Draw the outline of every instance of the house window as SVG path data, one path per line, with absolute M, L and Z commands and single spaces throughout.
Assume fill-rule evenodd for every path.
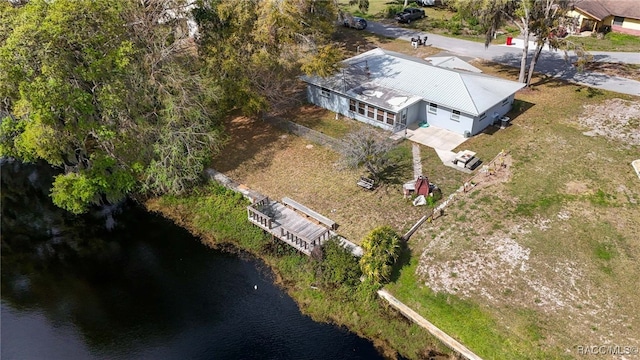
M 359 102 L 358 105 L 358 113 L 362 115 L 366 114 L 365 113 L 365 104 L 361 102 Z
M 350 99 L 349 102 L 349 110 L 352 111 L 356 111 L 356 101 L 352 99 Z
M 625 18 L 623 17 L 615 16 L 613 20 L 613 25 L 618 26 L 622 26 Z
M 371 106 L 367 106 L 367 117 L 371 118 L 372 120 L 374 117 L 374 112 L 375 108 Z
M 384 122 L 384 117 L 385 111 L 378 109 L 376 114 L 377 116 L 376 120 L 381 121 L 379 122 Z
M 481 121 L 485 119 L 486 117 L 486 113 L 487 112 L 483 113 L 479 116 L 479 121 Z
M 331 94 L 331 91 L 329 89 L 325 88 L 321 88 L 320 94 L 321 96 L 329 98 Z
M 509 98 L 507 98 L 503 100 L 502 103 L 503 106 L 507 104 L 509 102 Z
M 437 104 L 431 103 L 430 102 L 428 112 L 432 114 L 437 114 Z
M 460 121 L 460 111 L 454 110 L 453 109 L 451 116 L 451 120 L 458 122 Z
M 393 125 L 395 120 L 395 114 L 393 113 L 387 112 L 387 120 L 386 122 L 391 125 Z

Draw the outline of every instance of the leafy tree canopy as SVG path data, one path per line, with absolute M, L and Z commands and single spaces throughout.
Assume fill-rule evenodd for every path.
M 301 72 L 325 75 L 335 71 L 339 52 L 329 43 L 329 36 L 335 27 L 336 6 L 333 2 L 301 1 L 258 1 L 202 0 L 197 5 L 187 0 L 32 0 L 0 4 L 0 113 L 1 123 L 0 156 L 11 156 L 26 161 L 41 159 L 66 170 L 54 182 L 52 197 L 56 204 L 75 213 L 84 212 L 90 204 L 115 201 L 131 193 L 182 193 L 200 179 L 205 165 L 224 143 L 220 119 L 238 106 L 247 112 L 261 112 L 279 102 L 290 101 L 294 83 Z M 198 23 L 196 42 L 191 34 L 196 30 L 192 23 L 194 17 Z
M 564 38 L 557 36 L 562 28 L 568 25 L 568 19 L 565 15 L 569 8 L 570 2 L 566 0 L 451 0 L 450 4 L 462 14 L 470 14 L 476 16 L 479 20 L 481 25 L 486 29 L 485 46 L 489 46 L 497 29 L 504 24 L 508 23 L 518 28 L 523 39 L 524 45 L 522 53 L 520 66 L 519 81 L 530 85 L 534 70 L 541 53 L 545 45 L 555 50 L 561 49 L 565 51 L 565 57 L 568 57 L 567 50 L 574 50 L 578 58 L 577 63 L 580 68 L 591 60 L 589 55 L 578 45 Z M 530 60 L 529 52 L 529 40 L 535 41 L 535 50 Z
M 335 73 L 341 54 L 331 42 L 330 35 L 334 32 L 338 6 L 332 1 L 301 0 L 291 1 L 258 0 L 254 1 L 199 0 L 194 16 L 199 26 L 198 42 L 202 53 L 206 59 L 209 73 L 219 79 L 223 88 L 223 101 L 230 106 L 236 106 L 249 113 L 258 113 L 290 102 L 296 89 L 297 77 L 303 73 L 325 76 Z
M 167 18 L 166 3 L 94 0 L 62 0 L 50 1 L 34 0 L 21 7 L 15 8 L 5 4 L 0 8 L 6 35 L 0 44 L 0 96 L 3 116 L 0 155 L 17 157 L 25 161 L 46 160 L 49 164 L 65 167 L 65 173 L 58 176 L 52 189 L 52 198 L 56 204 L 75 213 L 84 212 L 89 204 L 117 200 L 134 191 L 180 193 L 199 178 L 206 160 L 218 149 L 221 139 L 211 94 L 215 92 L 215 83 L 205 80 L 198 69 L 198 59 L 189 52 L 187 39 L 180 31 L 179 19 Z

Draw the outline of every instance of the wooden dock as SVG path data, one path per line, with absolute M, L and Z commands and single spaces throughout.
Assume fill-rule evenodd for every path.
M 332 237 L 338 235 L 331 229 L 322 225 L 310 218 L 278 202 L 266 197 L 247 207 L 248 218 L 250 222 L 268 232 L 277 238 L 287 243 L 308 256 L 315 246 L 319 246 Z

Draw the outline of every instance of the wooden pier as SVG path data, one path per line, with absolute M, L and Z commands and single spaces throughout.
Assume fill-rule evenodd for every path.
M 277 238 L 287 243 L 308 256 L 315 246 L 319 246 L 332 237 L 338 235 L 332 230 L 336 225 L 325 224 L 321 225 L 318 223 L 326 223 L 328 219 L 324 217 L 321 219 L 313 219 L 316 213 L 310 210 L 305 211 L 306 208 L 290 199 L 284 199 L 290 206 L 292 202 L 298 211 L 266 197 L 247 207 L 248 218 L 250 222 L 268 232 Z

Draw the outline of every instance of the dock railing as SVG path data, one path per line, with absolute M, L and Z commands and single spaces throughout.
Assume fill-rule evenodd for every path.
M 269 197 L 265 197 L 246 207 L 249 220 L 267 230 L 270 230 L 272 227 L 272 221 L 271 217 L 264 213 L 259 211 L 269 204 Z
M 306 250 L 312 250 L 308 248 L 311 240 L 283 226 L 281 229 L 281 237 L 285 240 L 291 242 L 296 245 Z

